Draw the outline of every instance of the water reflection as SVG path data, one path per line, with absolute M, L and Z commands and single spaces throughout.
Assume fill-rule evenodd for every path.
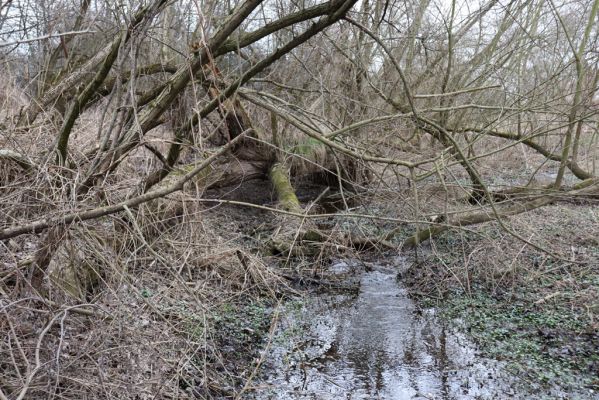
M 492 394 L 503 393 L 501 380 L 495 379 L 495 372 L 489 361 L 476 358 L 474 348 L 461 337 L 448 332 L 433 315 L 417 313 L 405 290 L 395 279 L 394 270 L 379 268 L 361 275 L 359 296 L 353 301 L 342 304 L 340 296 L 330 297 L 323 296 L 302 318 L 307 324 L 307 336 L 301 339 L 300 350 L 291 355 L 273 356 L 269 368 L 271 372 L 265 389 L 257 392 L 256 399 L 448 399 L 497 398 Z

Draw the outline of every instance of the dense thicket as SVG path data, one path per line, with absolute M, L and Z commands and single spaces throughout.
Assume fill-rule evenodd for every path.
M 27 398 L 31 392 L 59 394 L 59 386 L 76 387 L 45 368 L 59 344 L 44 345 L 45 337 L 72 312 L 95 313 L 80 304 L 109 288 L 122 302 L 122 268 L 129 263 L 141 272 L 150 267 L 143 257 L 178 271 L 174 281 L 200 279 L 192 273 L 181 279 L 189 265 L 216 265 L 219 252 L 210 247 L 229 242 L 205 228 L 204 210 L 216 204 L 210 190 L 258 185 L 267 178 L 277 201 L 277 231 L 264 242 L 273 255 L 317 254 L 332 242 L 360 249 L 410 247 L 448 230 L 493 220 L 524 244 L 551 253 L 502 223 L 504 218 L 561 201 L 599 196 L 597 169 L 599 61 L 598 0 L 559 2 L 551 0 L 510 1 L 426 0 L 403 2 L 388 0 L 270 1 L 157 0 L 120 2 L 90 0 L 0 1 L 0 199 L 0 288 L 2 313 L 12 316 L 0 324 L 9 337 L 0 354 L 19 353 L 11 362 L 2 361 L 1 370 L 12 370 L 9 381 L 0 383 L 0 398 Z M 354 232 L 351 239 L 320 224 L 322 210 L 306 203 L 320 198 L 322 190 L 299 202 L 296 188 L 307 182 L 329 186 L 351 220 L 348 199 L 354 193 L 386 199 L 399 208 L 387 216 L 374 212 L 359 215 L 365 220 L 389 217 L 383 232 Z M 48 320 L 34 322 L 29 336 L 17 335 L 14 324 L 27 313 L 19 304 L 41 310 Z M 247 256 L 233 250 L 225 253 L 256 285 L 265 278 L 248 266 Z M 429 201 L 431 189 L 445 194 L 442 204 Z M 186 293 L 202 308 L 198 293 Z M 21 349 L 19 340 L 30 341 L 31 348 Z M 115 263 L 120 273 L 106 274 Z M 240 203 L 258 203 L 251 196 Z M 408 226 L 410 235 L 399 235 Z

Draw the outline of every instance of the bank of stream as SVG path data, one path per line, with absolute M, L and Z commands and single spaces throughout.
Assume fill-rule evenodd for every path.
M 288 302 L 279 316 L 275 335 L 270 339 L 260 377 L 254 384 L 253 399 L 485 399 L 510 398 L 568 398 L 556 388 L 538 388 L 527 386 L 508 373 L 501 362 L 483 357 L 470 340 L 436 316 L 434 309 L 421 309 L 409 298 L 407 289 L 398 278 L 406 267 L 405 259 L 398 257 L 386 263 L 367 263 L 355 261 L 336 261 L 329 267 L 328 274 L 336 277 L 340 284 L 318 293 L 313 293 L 305 299 Z

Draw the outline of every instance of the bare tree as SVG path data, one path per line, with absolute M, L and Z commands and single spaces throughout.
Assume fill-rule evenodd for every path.
M 119 2 L 12 0 L 0 2 L 0 62 L 4 65 L 0 87 L 0 161 L 1 165 L 0 248 L 7 254 L 6 269 L 0 272 L 0 293 L 14 304 L 29 301 L 51 309 L 62 304 L 56 288 L 80 299 L 100 274 L 65 263 L 53 270 L 57 260 L 79 257 L 76 243 L 92 243 L 124 260 L 136 257 L 142 247 L 152 258 L 168 264 L 151 243 L 172 230 L 194 228 L 185 222 L 191 203 L 201 208 L 224 203 L 262 208 L 276 215 L 276 227 L 265 241 L 271 255 L 314 257 L 330 245 L 357 249 L 413 247 L 448 230 L 491 221 L 528 246 L 551 252 L 507 226 L 504 218 L 567 199 L 593 198 L 599 195 L 597 160 L 599 65 L 597 19 L 599 0 L 565 3 L 539 0 L 502 2 L 487 0 L 475 5 L 462 0 L 401 2 L 390 0 L 265 1 L 163 0 Z M 45 336 L 75 308 L 63 308 L 41 330 L 35 352 L 20 355 L 28 367 L 15 367 L 10 386 L 0 388 L 0 398 L 26 398 L 42 374 Z M 379 233 L 347 232 L 318 222 L 331 216 L 317 211 L 315 203 L 330 191 L 338 198 L 343 218 L 392 223 Z M 254 182 L 260 192 L 260 180 L 267 180 L 277 200 L 277 206 L 203 196 L 207 191 Z M 392 217 L 352 211 L 351 196 L 358 194 L 367 199 L 391 196 L 397 209 L 411 211 Z M 446 195 L 442 210 L 428 204 L 426 192 L 435 185 Z M 326 187 L 301 202 L 296 189 L 308 181 Z M 512 160 L 504 172 L 515 177 L 506 186 L 498 177 L 497 157 Z M 247 256 L 232 252 L 236 261 L 249 277 Z M 21 345 L 13 327 L 1 325 L 15 344 Z M 189 250 L 181 264 L 188 268 L 195 253 Z M 397 239 L 407 225 L 411 234 Z M 172 279 L 182 280 L 183 266 Z

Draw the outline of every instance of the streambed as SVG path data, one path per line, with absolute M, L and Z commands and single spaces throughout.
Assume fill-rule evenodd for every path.
M 280 317 L 276 335 L 269 344 L 262 376 L 256 383 L 253 399 L 465 399 L 512 398 L 515 394 L 513 379 L 503 371 L 501 363 L 481 357 L 473 344 L 462 335 L 445 326 L 435 315 L 433 310 L 419 310 L 408 296 L 406 289 L 396 277 L 405 264 L 404 259 L 399 258 L 386 265 L 339 261 L 332 265 L 329 272 L 345 283 L 354 281 L 356 291 L 332 291 L 310 296 L 309 300 L 287 307 Z

